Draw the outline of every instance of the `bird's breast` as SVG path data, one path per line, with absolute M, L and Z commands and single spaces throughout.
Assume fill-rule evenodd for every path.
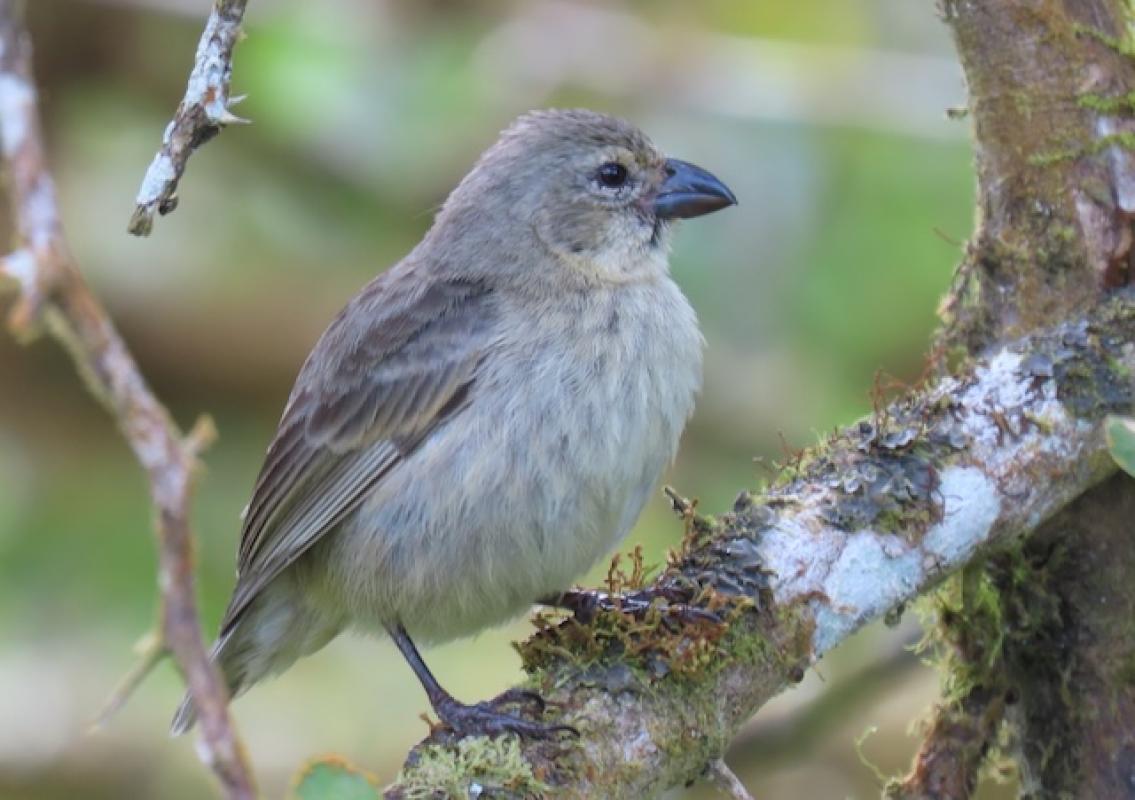
M 349 524 L 338 545 L 342 584 L 359 616 L 401 619 L 427 639 L 447 639 L 511 617 L 542 596 L 567 588 L 627 534 L 675 451 L 701 382 L 702 339 L 693 310 L 675 285 L 668 279 L 640 286 L 624 286 L 549 306 L 540 313 L 503 306 L 495 349 L 486 356 L 465 409 L 439 429 L 382 482 Z
M 579 576 L 629 531 L 663 471 L 675 455 L 680 435 L 691 413 L 701 380 L 702 340 L 694 311 L 669 278 L 647 284 L 623 286 L 563 302 L 526 318 L 517 313 L 512 326 L 501 333 L 506 348 L 485 378 L 485 397 L 497 396 L 499 412 L 482 423 L 493 426 L 497 445 L 486 449 L 486 467 L 498 469 L 496 485 L 506 519 L 501 524 L 513 529 L 517 545 L 548 566 L 548 580 L 563 587 Z

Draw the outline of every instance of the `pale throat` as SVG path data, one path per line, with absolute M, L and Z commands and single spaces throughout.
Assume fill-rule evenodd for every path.
M 608 284 L 627 284 L 653 282 L 669 275 L 669 262 L 670 244 L 668 235 L 664 235 L 659 241 L 643 238 L 627 236 L 618 238 L 608 246 L 595 251 L 579 254 L 564 252 L 558 254 L 573 269 L 592 280 Z

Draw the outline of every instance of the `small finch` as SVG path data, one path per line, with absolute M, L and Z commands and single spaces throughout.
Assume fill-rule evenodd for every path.
M 462 705 L 437 683 L 413 643 L 447 641 L 517 617 L 535 602 L 563 604 L 573 582 L 625 537 L 672 458 L 700 387 L 703 340 L 692 308 L 668 272 L 671 221 L 713 212 L 737 202 L 724 183 L 697 166 L 664 156 L 641 131 L 625 121 L 583 110 L 526 113 L 507 128 L 451 193 L 424 239 L 403 260 L 362 288 L 327 328 L 300 371 L 244 514 L 235 588 L 212 653 L 234 697 L 320 648 L 346 629 L 389 635 L 415 671 L 441 721 L 460 733 L 509 731 L 537 738 L 565 728 L 503 712 L 499 701 Z M 188 696 L 173 721 L 173 732 L 185 732 L 195 719 Z

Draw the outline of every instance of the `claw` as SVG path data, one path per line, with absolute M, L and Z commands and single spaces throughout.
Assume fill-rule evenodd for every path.
M 517 688 L 513 688 L 504 692 L 489 702 L 492 707 L 497 708 L 504 705 L 517 705 L 521 706 L 528 705 L 532 706 L 538 713 L 542 713 L 547 707 L 547 703 L 543 697 L 536 692 Z
M 551 739 L 562 733 L 578 737 L 580 733 L 571 726 L 563 724 L 549 724 L 528 720 L 498 711 L 495 707 L 500 699 L 471 705 L 465 705 L 449 697 L 434 708 L 444 724 L 460 736 L 476 735 L 497 736 L 507 733 L 513 733 L 523 738 L 538 740 Z M 516 698 L 509 698 L 515 703 Z

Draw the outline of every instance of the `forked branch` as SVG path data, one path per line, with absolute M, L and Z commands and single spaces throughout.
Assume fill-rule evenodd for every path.
M 197 454 L 211 439 L 211 426 L 206 419 L 184 438 L 161 403 L 155 398 L 111 320 L 82 279 L 65 239 L 45 154 L 31 64 L 31 43 L 14 0 L 0 0 L 0 152 L 15 220 L 16 248 L 0 261 L 0 277 L 14 280 L 20 293 L 8 320 L 13 334 L 28 338 L 44 327 L 68 351 L 89 388 L 110 411 L 147 476 L 156 513 L 159 549 L 161 608 L 160 645 L 169 650 L 184 675 L 201 719 L 203 760 L 213 769 L 230 799 L 251 800 L 255 786 L 239 738 L 228 713 L 226 688 L 208 659 L 200 631 L 193 584 L 193 542 L 188 518 Z

